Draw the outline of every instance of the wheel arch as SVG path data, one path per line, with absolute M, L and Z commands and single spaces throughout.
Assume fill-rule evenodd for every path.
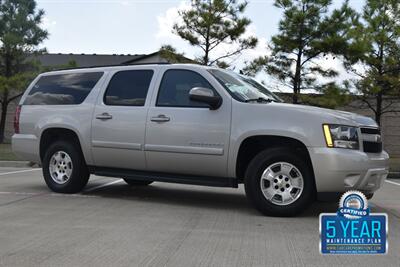
M 62 127 L 49 127 L 45 129 L 41 133 L 40 137 L 39 146 L 39 153 L 41 161 L 43 161 L 43 158 L 47 147 L 53 143 L 58 140 L 65 140 L 70 141 L 76 143 L 84 159 L 85 159 L 84 154 L 82 151 L 81 141 L 78 134 L 73 129 Z
M 305 143 L 300 140 L 296 138 L 286 136 L 270 135 L 253 135 L 247 137 L 243 139 L 237 151 L 235 162 L 235 176 L 242 182 L 244 179 L 244 175 L 246 171 L 247 167 L 252 159 L 259 153 L 264 150 L 270 148 L 282 147 L 286 147 L 291 149 L 295 152 L 300 153 L 306 160 L 306 162 L 309 167 L 315 182 L 314 172 L 312 162 L 309 151 Z

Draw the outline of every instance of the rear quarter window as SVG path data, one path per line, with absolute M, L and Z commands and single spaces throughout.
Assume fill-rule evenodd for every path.
M 23 104 L 26 105 L 68 105 L 81 104 L 86 98 L 91 91 L 102 76 L 104 72 L 92 72 L 88 73 L 76 73 L 42 76 L 31 89 Z

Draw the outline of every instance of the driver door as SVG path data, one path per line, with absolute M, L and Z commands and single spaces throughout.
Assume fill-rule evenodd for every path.
M 189 99 L 189 90 L 195 87 L 203 87 L 212 89 L 217 94 L 216 90 L 211 86 L 210 82 L 199 73 L 186 69 L 168 69 L 164 73 L 160 83 L 158 94 L 149 108 L 146 127 L 145 150 L 148 170 L 169 173 L 175 173 L 192 175 L 227 176 L 227 161 L 231 118 L 230 113 L 231 101 L 223 101 L 222 105 L 216 110 L 211 110 L 207 104 L 193 101 Z

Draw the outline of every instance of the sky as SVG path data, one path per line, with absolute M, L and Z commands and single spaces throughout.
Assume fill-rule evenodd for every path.
M 156 51 L 164 44 L 171 44 L 187 56 L 193 58 L 199 55 L 200 51 L 192 47 L 187 43 L 172 33 L 172 26 L 177 19 L 178 10 L 187 8 L 190 1 L 176 0 L 37 0 L 38 6 L 46 12 L 43 21 L 43 27 L 49 31 L 49 38 L 42 44 L 50 53 L 123 54 L 148 54 Z M 245 52 L 238 58 L 233 59 L 233 64 L 242 65 L 246 61 L 268 53 L 267 46 L 270 39 L 278 30 L 278 24 L 282 14 L 279 9 L 273 6 L 273 0 L 250 0 L 244 15 L 251 19 L 252 23 L 245 34 L 258 37 L 259 41 L 257 48 Z M 350 4 L 356 9 L 360 10 L 365 0 L 350 0 Z M 326 64 L 340 69 L 339 63 L 330 58 Z M 339 7 L 343 0 L 333 0 L 333 7 Z M 222 47 L 214 53 L 220 53 L 228 47 Z

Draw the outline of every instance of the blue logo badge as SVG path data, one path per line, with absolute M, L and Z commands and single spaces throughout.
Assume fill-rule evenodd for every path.
M 341 197 L 337 213 L 326 213 L 320 214 L 320 252 L 323 254 L 386 254 L 388 246 L 387 239 L 388 225 L 387 214 L 383 213 L 370 213 L 368 206 L 368 202 L 364 194 L 358 191 L 348 191 Z

